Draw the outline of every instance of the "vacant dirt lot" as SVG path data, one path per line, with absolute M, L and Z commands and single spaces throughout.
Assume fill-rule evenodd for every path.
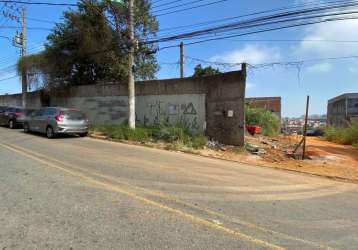
M 254 154 L 244 151 L 241 152 L 234 148 L 225 148 L 219 151 L 209 150 L 202 150 L 199 154 L 252 164 L 258 164 L 264 166 L 291 170 L 334 178 L 340 179 L 344 179 L 358 183 L 358 148 L 328 142 L 323 139 L 315 137 L 307 137 L 307 154 L 311 160 L 295 160 L 289 156 L 299 141 L 300 137 L 286 136 L 281 136 L 274 138 L 267 138 L 261 137 L 247 137 L 247 142 L 251 145 L 255 145 L 265 152 Z
M 129 144 L 134 144 L 163 149 L 175 150 L 194 153 L 199 155 L 211 157 L 266 167 L 277 168 L 317 175 L 358 183 L 358 148 L 350 146 L 336 144 L 317 137 L 307 137 L 307 156 L 311 159 L 302 161 L 293 159 L 292 153 L 296 146 L 301 140 L 301 136 L 279 136 L 272 138 L 261 136 L 246 136 L 246 143 L 259 149 L 259 152 L 253 153 L 241 148 L 220 145 L 200 150 L 195 150 L 187 148 L 181 148 L 175 149 L 172 145 L 164 143 L 143 143 L 128 141 L 119 141 Z M 91 136 L 101 139 L 109 139 L 103 136 L 94 134 Z

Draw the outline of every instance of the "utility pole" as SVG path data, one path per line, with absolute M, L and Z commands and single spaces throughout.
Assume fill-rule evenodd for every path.
M 22 83 L 22 105 L 25 109 L 27 105 L 27 91 L 28 87 L 27 78 L 27 73 L 26 64 L 24 60 L 24 59 L 26 55 L 27 39 L 26 28 L 26 9 L 24 8 L 23 7 L 21 15 L 22 19 L 21 26 L 22 29 L 21 34 L 21 56 L 23 60 L 22 61 L 22 73 L 21 77 Z
M 306 148 L 306 138 L 307 132 L 308 116 L 309 106 L 310 96 L 307 96 L 306 108 L 305 121 L 304 129 L 303 134 L 303 147 L 302 160 L 306 159 L 305 158 Z
M 182 41 L 180 44 L 180 78 L 184 78 L 184 44 Z
M 129 0 L 129 15 L 128 19 L 129 39 L 129 44 L 128 65 L 129 69 L 128 70 L 128 103 L 129 109 L 128 120 L 128 124 L 131 129 L 135 129 L 135 85 L 133 72 L 134 62 L 134 23 L 133 18 L 134 0 Z

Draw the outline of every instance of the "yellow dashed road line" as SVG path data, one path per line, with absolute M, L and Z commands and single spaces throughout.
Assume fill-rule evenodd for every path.
M 87 176 L 79 172 L 68 169 L 55 164 L 40 158 L 48 158 L 49 160 L 57 162 L 62 165 L 69 165 L 58 160 L 49 158 L 49 157 L 27 150 L 17 146 L 0 143 L 0 145 L 7 149 L 23 155 L 41 163 L 49 167 L 58 169 L 67 173 L 73 176 L 79 177 L 87 182 L 111 191 L 121 193 L 143 202 L 160 208 L 188 219 L 195 223 L 204 225 L 211 228 L 233 235 L 241 239 L 264 247 L 270 249 L 284 249 L 284 248 L 268 242 L 250 236 L 233 229 L 218 224 L 206 219 L 184 212 L 181 210 L 174 208 L 138 195 L 132 192 L 120 188 L 116 186 Z M 190 204 L 164 194 L 155 192 L 127 183 L 115 179 L 105 175 L 94 173 L 88 173 L 103 178 L 141 190 L 147 193 L 155 195 L 178 203 L 186 206 L 201 210 L 209 214 L 224 218 L 229 219 L 226 215 Z M 332 249 L 332 248 L 320 245 L 319 243 L 308 241 L 260 227 L 254 224 L 241 221 L 237 223 L 262 231 L 275 234 L 280 237 L 304 243 L 313 247 L 324 249 Z
M 269 243 L 265 241 L 254 238 L 250 236 L 214 223 L 214 222 L 209 221 L 174 208 L 170 207 L 143 197 L 139 196 L 136 194 L 122 189 L 110 184 L 96 180 L 90 177 L 84 175 L 78 172 L 72 171 L 44 160 L 36 157 L 25 152 L 19 150 L 7 145 L 0 143 L 1 146 L 7 149 L 27 157 L 31 159 L 41 163 L 49 167 L 57 169 L 62 171 L 70 175 L 78 177 L 87 182 L 97 186 L 100 186 L 108 190 L 123 194 L 146 203 L 183 217 L 189 220 L 198 224 L 204 225 L 210 228 L 218 230 L 235 236 L 242 240 L 259 245 L 268 249 L 272 249 L 281 250 L 285 248 Z

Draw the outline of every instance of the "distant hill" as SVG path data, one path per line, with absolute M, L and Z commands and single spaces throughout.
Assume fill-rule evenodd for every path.
M 311 114 L 313 115 L 309 115 L 309 119 L 326 119 L 327 117 L 327 115 L 325 114 L 321 115 L 317 114 Z M 298 118 L 305 118 L 305 115 L 303 115 Z

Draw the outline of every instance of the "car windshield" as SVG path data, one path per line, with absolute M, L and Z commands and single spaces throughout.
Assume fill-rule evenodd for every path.
M 64 111 L 64 112 L 66 119 L 73 120 L 80 120 L 85 119 L 85 115 L 80 111 L 76 110 L 68 110 Z

